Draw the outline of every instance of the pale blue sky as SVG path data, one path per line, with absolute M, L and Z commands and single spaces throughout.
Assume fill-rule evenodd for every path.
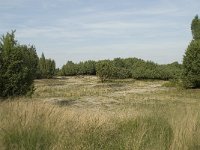
M 57 66 L 61 66 L 69 60 L 77 62 L 90 59 L 95 60 L 119 57 L 136 57 L 161 63 L 170 63 L 174 61 L 182 62 L 182 57 L 191 39 L 191 34 L 190 27 L 191 21 L 196 14 L 200 14 L 200 0 L 0 0 L 0 33 L 1 35 L 16 28 L 16 37 L 21 44 L 33 44 L 37 49 L 39 57 L 43 51 L 46 57 L 56 59 Z

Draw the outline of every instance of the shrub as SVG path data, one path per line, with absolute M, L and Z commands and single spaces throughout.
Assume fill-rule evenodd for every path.
M 200 35 L 199 37 L 200 29 L 200 18 L 199 20 L 197 15 L 193 20 L 192 22 L 192 26 L 191 27 L 193 35 L 193 39 L 187 49 L 184 56 L 183 61 L 183 83 L 186 88 L 195 88 L 200 87 Z
M 62 68 L 61 71 L 61 75 L 66 76 L 72 76 L 77 75 L 78 71 L 78 67 L 77 64 L 73 63 L 72 61 L 68 61 Z
M 20 45 L 15 39 L 14 31 L 11 32 L 13 33 L 8 33 L 4 36 L 2 36 L 0 43 L 0 62 L 1 60 L 0 69 L 0 97 L 16 96 L 21 95 L 31 94 L 32 93 L 34 89 L 33 82 L 35 78 L 36 74 L 35 74 L 37 69 L 38 59 L 35 48 L 32 46 Z
M 103 82 L 109 79 L 111 79 L 114 71 L 114 67 L 111 61 L 109 60 L 102 60 L 104 61 L 99 61 L 96 66 L 96 71 L 97 71 L 96 73 L 99 78 L 100 78 L 101 82 Z

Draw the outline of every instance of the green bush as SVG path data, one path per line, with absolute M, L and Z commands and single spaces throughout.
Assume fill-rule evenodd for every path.
M 16 96 L 30 94 L 32 93 L 34 89 L 33 82 L 35 78 L 37 69 L 38 59 L 35 48 L 32 46 L 20 45 L 15 39 L 14 31 L 11 32 L 13 33 L 8 33 L 4 36 L 2 36 L 0 43 L 0 62 L 1 60 L 0 69 L 0 97 Z
M 97 62 L 96 67 L 96 73 L 99 78 L 100 78 L 101 82 L 103 82 L 109 79 L 111 79 L 114 71 L 114 67 L 111 61 L 109 60 L 105 60 Z
M 187 49 L 184 56 L 183 61 L 183 83 L 186 88 L 196 88 L 200 87 L 200 35 L 200 18 L 199 20 L 197 15 L 193 20 L 192 23 L 192 27 L 191 27 L 193 35 L 193 39 Z
M 61 71 L 61 75 L 64 76 L 74 76 L 78 74 L 78 68 L 77 64 L 73 63 L 72 61 L 68 61 L 62 68 Z
M 96 63 L 95 61 L 88 60 L 90 61 L 81 62 L 77 64 L 78 68 L 77 75 L 96 75 L 96 65 L 95 67 Z

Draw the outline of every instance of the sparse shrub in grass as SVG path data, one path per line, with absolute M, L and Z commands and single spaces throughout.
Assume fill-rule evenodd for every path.
M 170 81 L 165 83 L 161 86 L 166 87 L 176 87 L 176 83 L 172 81 Z
M 180 80 L 176 79 L 172 79 L 162 85 L 164 87 L 170 87 L 183 88 L 182 82 Z

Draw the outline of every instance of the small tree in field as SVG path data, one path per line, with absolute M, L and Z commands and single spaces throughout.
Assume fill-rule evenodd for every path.
M 183 82 L 185 87 L 188 88 L 196 88 L 200 87 L 200 20 L 197 15 L 193 20 L 192 23 L 191 27 L 193 38 L 186 51 L 183 60 Z
M 104 82 L 109 79 L 112 78 L 112 75 L 114 71 L 113 70 L 113 65 L 111 61 L 109 60 L 105 60 L 97 62 L 96 67 L 96 73 L 99 78 L 100 78 L 101 82 Z

